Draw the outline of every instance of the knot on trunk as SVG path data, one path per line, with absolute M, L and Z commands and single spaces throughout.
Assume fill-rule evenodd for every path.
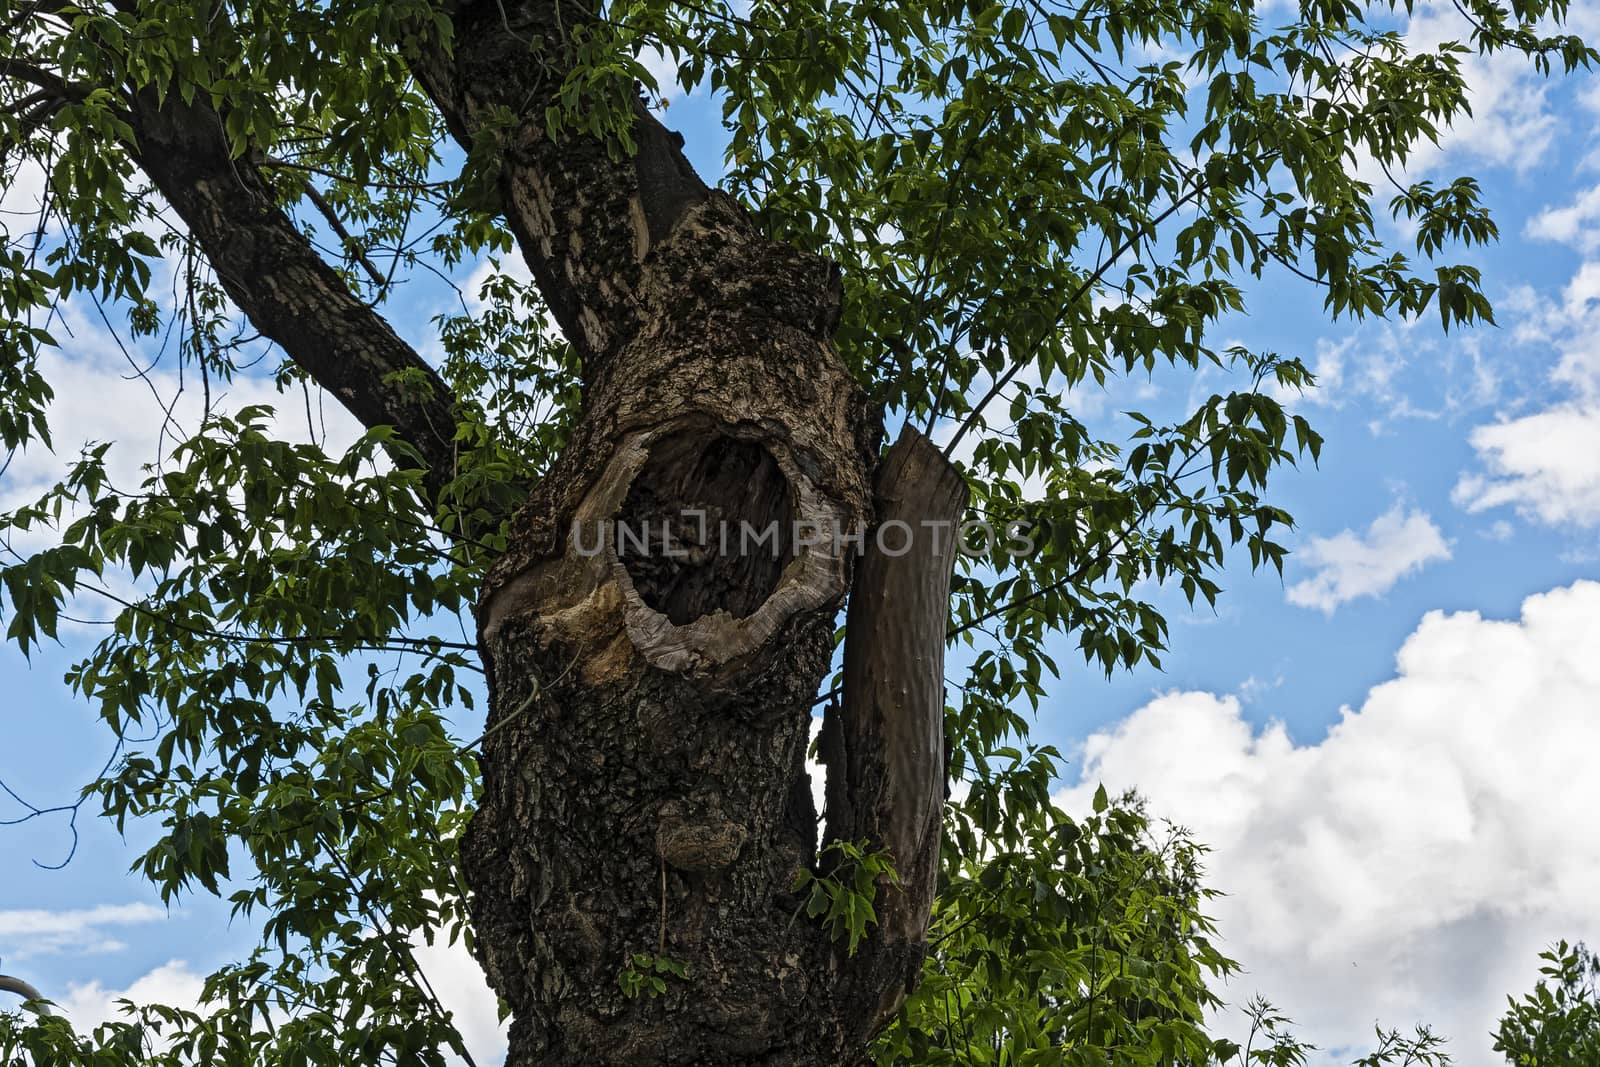
M 748 830 L 743 825 L 714 813 L 687 813 L 679 803 L 669 801 L 663 808 L 658 821 L 656 841 L 658 854 L 670 866 L 685 872 L 703 872 L 721 870 L 733 864 L 748 835 Z
M 629 435 L 576 511 L 561 568 L 583 573 L 582 585 L 590 589 L 614 584 L 620 595 L 626 634 L 633 648 L 657 669 L 698 676 L 728 676 L 754 660 L 788 620 L 838 602 L 846 588 L 847 562 L 837 531 L 848 527 L 842 507 L 819 489 L 785 441 L 756 424 L 717 424 L 696 417 Z
M 586 661 L 598 655 L 611 665 L 605 677 L 623 677 L 629 647 L 654 668 L 690 676 L 726 678 L 753 662 L 790 619 L 836 605 L 846 591 L 851 527 L 845 504 L 824 491 L 806 471 L 815 465 L 788 444 L 787 436 L 758 423 L 720 423 L 702 416 L 692 416 L 626 435 L 574 511 L 560 557 L 532 565 L 499 587 L 486 602 L 481 633 L 491 641 L 506 619 L 533 611 L 545 641 L 583 648 Z M 613 619 L 619 611 L 623 620 L 620 635 Z

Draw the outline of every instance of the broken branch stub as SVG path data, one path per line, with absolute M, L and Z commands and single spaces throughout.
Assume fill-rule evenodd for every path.
M 960 519 L 969 494 L 961 474 L 925 436 L 908 426 L 885 456 L 875 480 L 878 536 L 871 537 L 853 583 L 847 618 L 841 703 L 829 711 L 824 755 L 828 760 L 828 840 L 866 840 L 890 853 L 900 884 L 880 887 L 877 903 L 878 924 L 856 972 L 877 1006 L 865 1026 L 869 1034 L 891 1018 L 919 973 L 936 881 L 944 795 L 943 670 L 950 586 Z

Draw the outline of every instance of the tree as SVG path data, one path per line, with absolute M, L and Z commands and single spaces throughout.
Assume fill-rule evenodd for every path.
M 1494 1036 L 1494 1050 L 1504 1054 L 1507 1063 L 1519 1067 L 1592 1067 L 1600 1062 L 1600 960 L 1581 943 L 1571 947 L 1564 941 L 1541 954 L 1541 978 L 1520 1002 L 1508 996 L 1508 1010 Z
M 30 541 L 3 566 L 10 637 L 28 652 L 79 592 L 116 604 L 112 631 L 67 679 L 100 708 L 120 753 L 88 793 L 108 818 L 153 817 L 168 831 L 139 867 L 165 893 L 222 892 L 263 924 L 259 954 L 211 977 L 209 1014 L 148 1012 L 101 1045 L 184 1062 L 432 1062 L 461 1043 L 411 955 L 414 939 L 466 936 L 512 1016 L 510 1063 L 851 1063 L 895 1017 L 925 971 L 930 914 L 959 906 L 986 851 L 1031 848 L 1056 754 L 1027 745 L 1023 713 L 1057 671 L 1045 641 L 1065 631 L 1105 670 L 1159 656 L 1167 624 L 1134 586 L 1151 577 L 1211 603 L 1227 549 L 1281 567 L 1268 473 L 1321 444 L 1266 388 L 1312 384 L 1298 359 L 1208 344 L 1207 325 L 1244 307 L 1244 281 L 1281 268 L 1323 288 L 1331 316 L 1439 314 L 1446 327 L 1493 320 L 1475 269 L 1438 258 L 1496 235 L 1474 180 L 1402 183 L 1407 154 L 1468 110 L 1461 57 L 1513 49 L 1544 69 L 1589 66 L 1596 53 L 1560 30 L 1566 0 L 1464 0 L 1463 43 L 1411 54 L 1386 24 L 1396 5 L 1310 0 L 1280 29 L 1230 2 L 702 4 L 331 0 L 312 9 L 278 0 L 4 0 L 0 139 L 9 183 L 26 166 L 48 177 L 40 216 L 7 240 L 0 438 L 8 449 L 46 445 L 52 316 L 70 300 L 171 345 L 206 393 L 208 412 L 139 487 L 111 483 L 103 445 L 84 453 L 55 491 L 0 523 Z M 1065 388 L 1162 365 L 1225 368 L 1235 387 L 1170 425 L 1135 415 L 1126 440 L 1095 436 L 1071 410 Z M 487 254 L 522 256 L 536 285 L 495 278 L 486 312 L 437 319 L 438 360 L 426 359 L 386 321 L 412 277 Z M 367 427 L 348 452 L 291 442 L 265 408 L 210 412 L 211 388 L 243 376 L 266 347 L 288 406 L 318 386 Z M 662 121 L 644 51 L 674 57 L 681 86 L 703 86 L 722 101 L 728 173 L 708 186 Z M 813 709 L 822 704 L 829 798 L 820 842 L 804 769 Z M 1388 210 L 1415 225 L 1417 262 L 1379 240 L 1369 171 L 1395 184 Z M 473 698 L 472 671 L 484 672 L 490 725 L 476 741 L 450 737 L 446 713 Z M 938 534 L 969 513 L 1000 533 L 968 558 Z M 972 660 L 946 706 L 943 653 L 951 640 Z M 150 286 L 160 259 L 175 271 L 174 299 Z M 1157 43 L 1188 58 L 1139 61 Z

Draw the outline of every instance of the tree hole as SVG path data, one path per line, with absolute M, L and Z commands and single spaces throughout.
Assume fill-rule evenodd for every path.
M 679 626 L 721 609 L 740 619 L 753 614 L 775 590 L 787 563 L 794 557 L 793 532 L 794 503 L 788 482 L 771 453 L 756 442 L 718 434 L 676 432 L 651 443 L 648 458 L 632 482 L 616 520 L 615 547 L 643 602 Z

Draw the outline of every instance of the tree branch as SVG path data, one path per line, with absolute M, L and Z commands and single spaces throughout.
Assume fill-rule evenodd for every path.
M 420 83 L 439 107 L 455 140 L 470 150 L 480 135 L 499 138 L 499 188 L 506 219 L 558 324 L 583 357 L 588 377 L 637 332 L 643 319 L 640 266 L 651 249 L 671 233 L 690 208 L 714 195 L 681 154 L 682 137 L 662 126 L 639 100 L 632 101 L 634 154 L 626 158 L 593 136 L 570 132 L 557 144 L 546 134 L 546 110 L 560 107 L 558 91 L 573 60 L 569 36 L 585 14 L 546 0 L 507 1 L 459 5 L 454 13 L 453 52 L 428 34 L 407 58 Z M 515 126 L 506 130 L 500 117 L 512 114 Z
M 968 489 L 959 472 L 926 437 L 908 425 L 880 464 L 875 485 L 878 526 L 852 585 L 847 619 L 842 699 L 825 713 L 821 751 L 827 766 L 827 840 L 856 841 L 863 838 L 891 854 L 899 885 L 879 887 L 878 923 L 867 951 L 852 966 L 862 1003 L 864 1038 L 892 1018 L 920 973 L 937 876 L 945 776 L 943 663 L 951 576 Z M 885 547 L 904 543 L 898 555 Z
M 30 1003 L 42 1015 L 48 1016 L 54 1014 L 42 993 L 25 980 L 0 973 L 0 993 L 12 993 L 21 997 L 25 1002 Z
M 87 96 L 91 89 L 80 84 L 68 82 L 55 72 L 28 61 L 12 56 L 0 61 L 0 77 L 13 78 L 32 85 L 58 98 L 66 100 L 81 99 Z
M 262 334 L 278 344 L 293 362 L 334 395 L 366 427 L 394 425 L 401 439 L 419 453 L 435 490 L 452 476 L 455 463 L 455 404 L 449 389 L 435 371 L 370 307 L 355 296 L 340 276 L 322 259 L 275 201 L 270 188 L 251 158 L 233 158 L 220 115 L 200 96 L 186 104 L 174 90 L 161 101 L 148 89 L 132 97 L 130 119 L 136 135 L 133 156 L 195 236 L 226 292 Z

